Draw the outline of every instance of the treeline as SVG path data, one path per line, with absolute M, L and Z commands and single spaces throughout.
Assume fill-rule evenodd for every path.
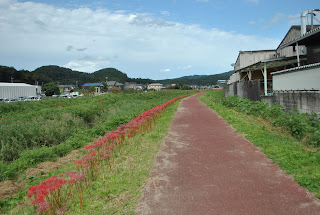
M 43 85 L 50 82 L 54 82 L 58 84 L 71 84 L 76 85 L 77 83 L 80 88 L 84 83 L 106 82 L 106 76 L 108 81 L 116 81 L 121 83 L 128 82 L 134 82 L 142 84 L 153 83 L 157 82 L 166 85 L 174 84 L 179 83 L 187 85 L 212 85 L 216 84 L 218 80 L 227 80 L 234 71 L 231 71 L 224 73 L 213 75 L 198 75 L 181 77 L 181 78 L 161 80 L 144 79 L 140 78 L 130 78 L 124 73 L 114 68 L 107 68 L 99 70 L 93 73 L 88 73 L 76 71 L 66 68 L 53 65 L 48 66 L 44 66 L 40 67 L 33 71 L 23 70 L 16 70 L 14 67 L 0 66 L 0 82 L 12 82 L 34 84 Z
M 76 85 L 81 86 L 85 83 L 104 82 L 106 81 L 106 76 L 108 81 L 116 81 L 121 83 L 128 82 L 148 83 L 152 83 L 153 81 L 149 79 L 134 78 L 130 78 L 124 73 L 114 68 L 108 68 L 102 69 L 93 73 L 88 73 L 76 71 L 70 69 L 57 66 L 44 66 L 40 67 L 33 71 L 23 70 L 17 70 L 12 67 L 0 66 L 0 82 L 12 82 L 33 84 L 37 83 L 40 85 L 48 83 L 53 82 L 61 84 L 72 84 Z
M 233 74 L 233 71 L 229 71 L 224 73 L 212 75 L 203 75 L 185 76 L 180 78 L 172 79 L 159 80 L 156 82 L 159 82 L 165 85 L 173 84 L 175 83 L 179 83 L 187 85 L 201 85 L 203 86 L 212 85 L 216 84 L 218 80 L 228 80 L 231 74 Z

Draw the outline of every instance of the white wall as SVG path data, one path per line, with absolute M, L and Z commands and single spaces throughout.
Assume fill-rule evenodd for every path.
M 240 80 L 240 76 L 239 72 L 235 72 L 237 73 L 234 73 L 230 76 L 228 82 L 227 80 L 227 84 L 230 84 L 235 82 L 239 82 Z
M 270 59 L 275 58 L 276 51 L 275 50 L 273 51 L 255 51 L 249 52 L 251 51 L 241 52 L 240 51 L 239 56 L 236 63 L 235 64 L 235 71 L 239 70 L 246 67 L 254 64 L 261 61 Z
M 312 90 L 312 89 L 316 90 L 320 90 L 320 67 L 315 67 L 317 68 L 313 68 L 297 70 L 286 72 L 285 73 L 273 74 L 273 90 Z
M 31 96 L 37 96 L 37 91 L 39 95 L 41 92 L 41 88 L 40 86 L 36 86 L 24 84 L 19 84 L 15 85 L 15 84 L 6 83 L 4 84 L 0 84 L 0 98 L 7 98 L 11 99 L 15 98 Z M 38 91 L 37 89 L 38 87 Z

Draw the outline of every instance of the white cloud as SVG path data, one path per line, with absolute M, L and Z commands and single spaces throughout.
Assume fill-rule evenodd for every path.
M 187 66 L 178 67 L 177 69 L 178 69 L 181 70 L 179 69 L 184 70 L 191 69 L 193 67 L 191 65 L 187 65 Z
M 89 56 L 76 60 L 73 60 L 69 62 L 65 65 L 63 66 L 74 70 L 88 72 L 96 71 L 102 68 L 107 68 L 105 67 L 109 66 L 109 61 L 108 59 L 98 58 L 87 57 Z
M 166 69 L 161 69 L 160 72 L 170 72 L 172 70 L 168 68 Z
M 297 15 L 288 15 L 287 19 L 289 20 L 289 25 L 299 25 L 301 23 L 300 18 L 301 15 L 299 14 L 295 14 Z
M 267 24 L 262 27 L 263 30 L 272 26 L 278 23 L 284 16 L 284 14 L 280 13 L 277 14 L 273 17 L 272 18 Z
M 235 61 L 239 50 L 251 50 L 275 48 L 280 41 L 271 39 L 228 32 L 218 29 L 204 29 L 199 26 L 167 21 L 163 19 L 157 19 L 148 14 L 131 13 L 124 11 L 120 13 L 101 9 L 95 10 L 87 8 L 70 9 L 53 7 L 49 5 L 30 2 L 20 2 L 12 0 L 0 0 L 0 65 L 14 66 L 18 69 L 27 69 L 31 70 L 44 65 L 56 65 L 65 66 L 80 71 L 93 72 L 104 67 L 114 67 L 128 74 L 129 77 L 137 77 L 159 79 L 198 74 L 213 74 L 227 71 L 231 69 L 230 64 Z M 193 65 L 186 69 L 180 69 L 170 72 L 163 68 L 164 63 L 167 68 L 176 68 L 180 65 Z
M 170 16 L 170 12 L 166 11 L 161 11 L 161 14 L 165 16 Z

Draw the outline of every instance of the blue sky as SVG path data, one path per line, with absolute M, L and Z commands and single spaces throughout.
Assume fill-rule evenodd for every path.
M 114 67 L 128 74 L 129 77 L 159 79 L 180 77 L 186 75 L 205 75 L 221 73 L 232 69 L 230 64 L 235 62 L 240 50 L 275 49 L 292 25 L 300 24 L 300 13 L 307 9 L 320 8 L 320 1 L 272 0 L 163 0 L 117 0 L 91 1 L 81 0 L 77 1 L 47 0 L 22 1 L 12 0 L 0 0 L 0 65 L 12 66 L 18 69 L 25 69 L 32 70 L 44 65 L 57 65 L 89 73 L 107 67 Z M 316 17 L 320 20 L 320 14 Z

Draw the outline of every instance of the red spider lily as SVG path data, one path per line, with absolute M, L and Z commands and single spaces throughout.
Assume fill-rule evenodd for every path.
M 58 197 L 57 198 L 57 193 L 54 191 L 61 189 L 62 185 L 63 185 L 67 182 L 66 180 L 61 178 L 57 178 L 53 175 L 52 177 L 45 180 L 40 183 L 40 185 L 36 185 L 32 186 L 28 189 L 28 197 L 36 196 L 35 197 L 35 198 L 31 203 L 31 205 L 35 205 L 38 206 L 38 212 L 42 213 L 44 211 L 50 210 L 53 208 L 60 207 L 62 204 L 62 199 Z
M 86 162 L 82 160 L 77 160 L 79 161 L 73 161 L 77 164 L 77 168 L 79 168 L 83 167 L 88 168 L 89 166 L 87 162 L 86 164 Z
M 94 149 L 90 154 L 91 157 L 95 157 L 96 155 L 96 151 Z
M 50 210 L 50 214 L 63 214 L 67 212 L 63 204 L 68 199 L 59 195 L 63 195 L 62 191 L 71 195 L 72 200 L 74 195 L 73 191 L 74 189 L 79 197 L 80 205 L 80 211 L 83 204 L 82 192 L 87 188 L 90 195 L 89 183 L 94 179 L 96 172 L 100 170 L 103 165 L 107 165 L 111 168 L 111 163 L 114 162 L 112 155 L 113 151 L 119 148 L 128 138 L 136 136 L 140 132 L 149 132 L 158 118 L 163 114 L 167 107 L 172 104 L 177 100 L 184 97 L 181 96 L 173 99 L 163 104 L 146 111 L 126 124 L 119 126 L 116 130 L 107 132 L 104 136 L 94 141 L 89 145 L 85 146 L 87 153 L 81 160 L 76 160 L 74 161 L 79 172 L 71 171 L 64 174 L 60 174 L 61 179 L 54 176 L 43 181 L 38 185 L 31 186 L 28 190 L 28 197 L 35 197 L 31 203 L 31 204 L 37 206 L 37 210 L 39 214 L 48 213 L 47 211 Z M 66 105 L 61 104 L 62 108 Z M 62 189 L 66 184 L 66 188 Z
M 55 105 L 55 107 L 59 107 L 59 105 Z

